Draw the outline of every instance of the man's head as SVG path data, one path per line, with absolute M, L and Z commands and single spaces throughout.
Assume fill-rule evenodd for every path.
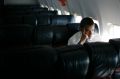
M 80 30 L 82 33 L 87 35 L 89 39 L 90 39 L 94 31 L 94 23 L 92 19 L 93 18 L 87 17 L 85 19 L 84 17 L 81 21 L 80 26 Z

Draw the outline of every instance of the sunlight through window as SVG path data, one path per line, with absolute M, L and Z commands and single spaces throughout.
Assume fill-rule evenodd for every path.
M 82 16 L 76 15 L 77 14 L 74 15 L 75 19 L 75 23 L 80 23 L 81 19 L 82 21 Z
M 107 23 L 107 26 L 109 26 L 109 30 L 108 28 L 103 34 L 102 37 L 102 41 L 108 42 L 110 38 L 111 39 L 116 38 L 120 38 L 120 26 L 110 23 Z
M 58 11 L 58 15 L 62 15 L 62 14 L 61 10 L 57 9 L 56 10 Z
M 64 11 L 65 16 L 66 15 L 70 15 L 71 14 L 67 11 Z

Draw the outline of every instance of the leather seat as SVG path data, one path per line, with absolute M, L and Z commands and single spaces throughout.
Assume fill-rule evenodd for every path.
M 36 12 L 36 15 L 57 15 L 58 13 L 56 10 L 54 11 L 40 11 Z
M 76 31 L 79 31 L 80 29 L 80 23 L 68 23 L 67 25 L 68 29 Z
M 65 26 L 67 26 L 69 33 L 70 37 L 77 32 L 80 31 L 80 23 L 69 23 Z
M 59 66 L 59 72 L 60 72 L 59 74 L 61 75 L 61 79 L 85 79 L 86 77 L 87 72 L 88 70 L 89 64 L 90 60 L 89 62 L 89 57 L 87 52 L 84 48 L 83 46 L 75 45 L 71 46 L 67 46 L 55 49 L 57 50 L 55 51 L 58 51 L 59 56 L 58 60 Z
M 0 70 L 1 70 L 0 72 L 5 75 L 9 75 L 13 77 L 16 76 L 14 77 L 18 76 L 21 77 L 25 77 L 32 78 L 30 77 L 38 78 L 42 78 L 44 79 L 50 77 L 48 78 L 56 79 L 56 73 L 57 75 L 56 67 L 57 57 L 58 59 L 56 51 L 53 49 L 55 48 L 44 46 L 35 47 L 37 46 L 30 48 L 24 48 L 14 49 L 0 50 L 1 53 L 0 54 L 1 61 L 0 62 Z
M 90 60 L 90 65 L 89 67 L 87 79 L 92 79 L 103 78 L 109 76 L 111 76 L 113 73 L 115 68 L 116 68 L 118 61 L 118 53 L 111 44 L 103 42 L 94 42 L 92 43 L 87 43 L 84 45 L 89 54 Z
M 44 26 L 45 27 L 40 26 L 42 27 L 37 27 L 35 28 L 34 37 L 33 36 L 34 39 L 33 44 L 36 45 L 48 45 L 52 46 L 53 38 L 53 28 L 52 27 L 48 27 Z
M 51 20 L 51 24 L 54 25 L 66 25 L 66 24 L 74 22 L 74 16 L 72 15 L 56 15 L 52 17 Z
M 49 15 L 40 15 L 38 16 L 37 17 L 37 25 L 38 27 L 42 25 L 50 25 L 51 23 L 51 16 Z
M 48 9 L 46 8 L 42 8 L 38 5 L 4 5 L 4 12 L 5 10 L 4 14 L 5 13 L 8 15 L 22 15 L 20 14 L 24 15 L 22 14 L 35 13 L 41 11 L 48 11 Z
M 113 38 L 115 39 L 110 39 L 109 41 L 114 47 L 117 51 L 118 52 L 119 60 L 116 68 L 113 75 L 112 76 L 113 79 L 119 79 L 120 77 L 120 38 Z
M 59 47 L 67 45 L 68 38 L 70 37 L 69 32 L 66 26 L 60 26 L 57 25 L 52 27 L 53 29 L 53 39 L 52 46 L 55 47 Z
M 0 28 L 0 47 L 3 47 L 1 48 L 6 47 L 4 48 L 9 47 L 9 48 L 14 47 L 19 47 L 23 46 L 23 47 L 32 45 L 32 39 L 34 27 L 33 27 L 29 25 L 20 24 L 22 25 L 13 24 L 15 25 L 11 24 L 13 25 L 2 25 Z

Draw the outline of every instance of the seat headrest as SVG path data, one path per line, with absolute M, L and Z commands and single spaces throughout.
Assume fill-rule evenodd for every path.
M 65 25 L 69 23 L 72 23 L 74 20 L 74 16 L 72 15 L 56 15 L 51 18 L 52 23 L 50 24 L 55 25 Z

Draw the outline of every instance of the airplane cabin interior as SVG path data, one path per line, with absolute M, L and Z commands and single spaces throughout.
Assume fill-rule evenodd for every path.
M 120 79 L 120 0 L 0 0 L 0 69 L 1 75 L 5 78 L 36 78 L 45 79 L 49 78 L 54 79 Z M 80 44 L 72 45 L 68 45 L 68 41 L 70 37 L 81 30 L 80 26 L 81 20 L 86 17 L 91 17 L 94 23 L 94 33 L 89 41 L 82 45 Z

